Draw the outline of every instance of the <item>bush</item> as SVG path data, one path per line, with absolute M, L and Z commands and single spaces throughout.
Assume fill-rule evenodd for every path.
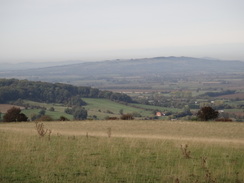
M 44 115 L 39 118 L 34 121 L 53 121 L 53 118 L 47 115 Z
M 132 113 L 133 117 L 142 117 L 140 113 L 136 112 L 134 112 Z
M 108 110 L 105 112 L 109 114 L 114 114 L 112 111 Z
M 108 116 L 104 119 L 109 120 L 119 120 L 119 118 L 115 117 L 110 117 Z
M 72 116 L 73 110 L 70 108 L 66 108 L 64 112 L 68 114 L 71 114 Z
M 60 116 L 59 120 L 62 121 L 69 121 L 69 119 L 63 116 Z
M 46 111 L 43 109 L 42 108 L 39 112 L 40 117 L 41 116 L 45 115 Z
M 55 111 L 55 108 L 54 107 L 50 107 L 49 110 L 50 111 Z
M 122 120 L 133 120 L 134 118 L 132 114 L 123 114 L 121 117 Z
M 233 120 L 229 118 L 219 118 L 214 121 L 223 122 L 232 122 Z

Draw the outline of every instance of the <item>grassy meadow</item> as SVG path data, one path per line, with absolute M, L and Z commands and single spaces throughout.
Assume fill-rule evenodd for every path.
M 154 117 L 154 114 L 152 110 L 165 110 L 165 108 L 146 105 L 133 104 L 132 106 L 127 105 L 106 99 L 88 98 L 82 98 L 87 104 L 87 105 L 83 107 L 88 111 L 88 118 L 93 118 L 95 115 L 97 119 L 105 119 L 109 116 L 110 117 L 115 117 L 120 118 L 121 115 L 120 112 L 122 110 L 124 114 L 129 113 L 137 114 L 142 117 L 139 118 L 152 117 Z M 62 104 L 44 103 L 31 101 L 27 100 L 24 100 L 24 103 L 35 106 L 44 107 L 48 110 L 46 110 L 46 115 L 48 115 L 54 119 L 56 120 L 60 118 L 60 116 L 63 116 L 72 121 L 73 117 L 73 116 L 68 114 L 63 111 L 68 107 Z M 32 115 L 37 114 L 38 114 L 41 109 L 25 109 L 21 111 L 30 119 Z M 4 104 L 0 105 L 0 111 L 1 109 L 1 105 L 5 112 L 8 110 L 4 109 Z M 56 111 L 49 111 L 49 110 L 52 106 L 55 110 Z
M 192 122 L 148 121 L 119 121 L 87 121 L 65 122 L 44 122 L 44 128 L 52 131 L 49 137 L 47 133 L 44 137 L 40 137 L 35 128 L 35 123 L 30 122 L 24 123 L 0 123 L 0 161 L 0 182 L 6 183 L 9 182 L 37 182 L 108 182 L 136 182 L 141 183 L 145 182 L 196 183 L 224 182 L 229 183 L 239 183 L 244 181 L 244 123 L 220 123 Z

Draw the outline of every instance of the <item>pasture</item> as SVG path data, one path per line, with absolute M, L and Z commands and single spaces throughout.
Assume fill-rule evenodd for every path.
M 52 131 L 49 136 L 40 137 L 35 128 L 35 123 L 30 122 L 24 123 L 0 123 L 0 157 L 1 161 L 0 166 L 0 182 L 91 182 L 110 182 L 115 183 L 130 182 L 141 183 L 145 182 L 196 183 L 215 183 L 213 182 L 239 183 L 244 181 L 244 123 L 202 122 L 168 121 L 144 121 L 140 120 L 128 121 L 116 120 L 118 121 L 105 121 L 98 121 L 44 122 L 44 128 Z
M 115 117 L 120 118 L 121 115 L 120 112 L 122 110 L 124 114 L 129 113 L 136 114 L 141 117 L 137 118 L 154 117 L 153 109 L 154 110 L 158 109 L 163 111 L 165 108 L 147 105 L 141 105 L 137 104 L 129 105 L 122 104 L 117 102 L 106 99 L 88 98 L 81 98 L 88 104 L 83 107 L 88 111 L 88 118 L 92 118 L 96 115 L 96 119 L 105 119 L 108 117 Z M 55 120 L 59 119 L 61 115 L 71 120 L 73 119 L 73 116 L 66 113 L 65 114 L 65 109 L 69 107 L 62 104 L 36 102 L 28 100 L 24 100 L 24 104 L 28 104 L 31 106 L 36 106 L 46 108 L 46 112 L 45 114 L 50 116 L 51 117 Z M 40 112 L 41 109 L 33 108 L 24 109 L 23 107 L 19 107 L 21 108 L 23 113 L 31 120 L 31 116 L 36 115 Z M 1 104 L 0 105 L 0 112 L 5 113 L 9 109 L 15 105 Z M 52 106 L 55 110 L 56 111 L 49 111 L 49 110 Z M 172 109 L 168 109 L 169 112 Z

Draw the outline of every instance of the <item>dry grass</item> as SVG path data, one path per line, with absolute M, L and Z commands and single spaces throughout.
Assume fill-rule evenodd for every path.
M 1 161 L 0 166 L 0 182 L 19 182 L 23 183 L 36 182 L 82 182 L 87 183 L 102 182 L 106 183 L 111 182 L 115 183 L 130 182 L 135 183 L 154 182 L 207 183 L 205 182 L 234 183 L 244 182 L 244 157 L 243 153 L 244 147 L 243 143 L 244 137 L 243 131 L 244 123 L 218 123 L 167 121 L 118 121 L 88 121 L 66 122 L 43 122 L 46 128 L 52 130 L 51 137 L 45 136 L 40 139 L 35 127 L 35 123 L 0 123 L 0 157 Z
M 109 121 L 84 121 L 62 122 L 43 122 L 46 128 L 51 129 L 53 134 L 71 135 L 80 136 L 86 136 L 87 132 L 91 136 L 99 136 L 103 137 L 108 136 L 108 129 L 112 129 L 112 137 L 136 138 L 159 139 L 173 140 L 189 142 L 216 143 L 235 145 L 244 145 L 244 123 L 208 122 L 204 122 L 166 121 L 121 121 L 122 120 L 114 121 L 115 120 Z M 0 125 L 0 129 L 4 130 L 19 131 L 30 134 L 36 133 L 34 127 L 34 123 L 29 122 L 27 123 L 4 123 Z

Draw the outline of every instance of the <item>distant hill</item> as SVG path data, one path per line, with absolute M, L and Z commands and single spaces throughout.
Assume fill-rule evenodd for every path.
M 68 65 L 82 62 L 80 61 L 64 61 L 60 62 L 31 62 L 15 63 L 2 63 L 0 69 L 0 71 L 5 71 L 22 70 L 33 69 L 40 68 L 51 67 L 63 65 Z
M 240 61 L 225 61 L 207 58 L 176 57 L 156 57 L 154 58 L 133 59 L 127 60 L 118 60 L 95 62 L 87 62 L 74 64 L 32 69 L 9 71 L 0 71 L 0 77 L 5 78 L 16 78 L 36 80 L 56 82 L 67 82 L 76 80 L 84 78 L 97 78 L 106 77 L 108 78 L 112 76 L 120 77 L 137 76 L 163 75 L 167 76 L 174 75 L 181 75 L 204 74 L 233 73 L 243 73 L 244 69 L 244 62 Z

